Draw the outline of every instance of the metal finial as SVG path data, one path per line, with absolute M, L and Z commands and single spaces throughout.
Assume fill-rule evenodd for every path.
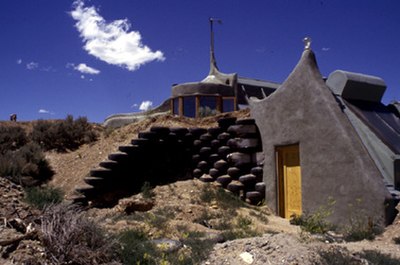
M 303 40 L 304 45 L 304 49 L 306 50 L 310 50 L 311 49 L 311 45 L 312 39 L 309 37 L 305 37 Z

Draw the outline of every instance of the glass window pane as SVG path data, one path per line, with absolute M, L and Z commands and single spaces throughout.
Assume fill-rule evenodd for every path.
M 196 101 L 195 97 L 183 97 L 183 108 L 184 116 L 191 117 L 195 117 L 196 115 Z
M 233 112 L 235 109 L 234 98 L 223 98 L 223 104 L 222 108 L 223 112 Z
M 173 101 L 173 114 L 175 115 L 179 115 L 179 98 L 174 98 Z
M 199 98 L 201 99 L 200 100 L 199 115 L 200 117 L 204 117 L 217 114 L 218 113 L 217 106 L 217 97 L 207 96 L 203 96 Z

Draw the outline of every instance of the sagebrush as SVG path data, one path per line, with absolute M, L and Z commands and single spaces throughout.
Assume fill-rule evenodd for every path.
M 83 212 L 77 207 L 72 205 L 58 204 L 46 208 L 43 212 L 41 223 L 41 227 L 42 233 L 41 240 L 46 248 L 48 256 L 52 258 L 54 264 L 79 264 L 83 265 L 102 264 L 118 260 L 117 251 L 118 253 L 118 245 L 116 239 L 109 235 L 95 222 L 85 217 Z
M 31 135 L 31 139 L 42 146 L 46 150 L 50 150 L 54 149 L 61 152 L 68 150 L 74 150 L 83 144 L 90 143 L 97 139 L 97 135 L 92 125 L 88 121 L 86 117 L 80 117 L 74 120 L 73 115 L 68 115 L 65 120 L 50 121 L 46 120 L 39 120 L 34 126 Z

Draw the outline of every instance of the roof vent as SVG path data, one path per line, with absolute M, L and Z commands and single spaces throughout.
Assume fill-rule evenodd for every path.
M 348 72 L 341 70 L 336 70 L 330 74 L 326 82 L 327 86 L 332 90 L 334 94 L 338 95 L 345 99 L 354 100 L 358 100 L 374 102 L 381 102 L 382 97 L 386 89 L 386 85 L 383 79 L 379 78 L 379 77 L 356 73 Z

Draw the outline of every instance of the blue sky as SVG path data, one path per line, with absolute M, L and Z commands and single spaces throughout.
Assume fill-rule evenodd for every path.
M 179 0 L 147 1 L 129 0 L 80 0 L 2 0 L 0 11 L 0 92 L 0 120 L 8 120 L 10 113 L 18 113 L 18 120 L 50 119 L 65 118 L 67 114 L 88 117 L 91 122 L 102 122 L 109 114 L 135 112 L 150 106 L 156 106 L 171 95 L 171 84 L 201 80 L 207 75 L 209 68 L 209 17 L 220 18 L 224 23 L 215 25 L 215 49 L 218 66 L 222 72 L 231 73 L 235 72 L 242 76 L 278 82 L 283 82 L 296 64 L 303 50 L 302 40 L 306 35 L 312 38 L 312 48 L 316 54 L 321 73 L 325 76 L 337 69 L 375 75 L 383 78 L 388 86 L 383 101 L 400 100 L 400 0 L 371 1 L 337 0 L 333 1 L 313 0 L 251 0 L 205 0 L 197 1 Z

